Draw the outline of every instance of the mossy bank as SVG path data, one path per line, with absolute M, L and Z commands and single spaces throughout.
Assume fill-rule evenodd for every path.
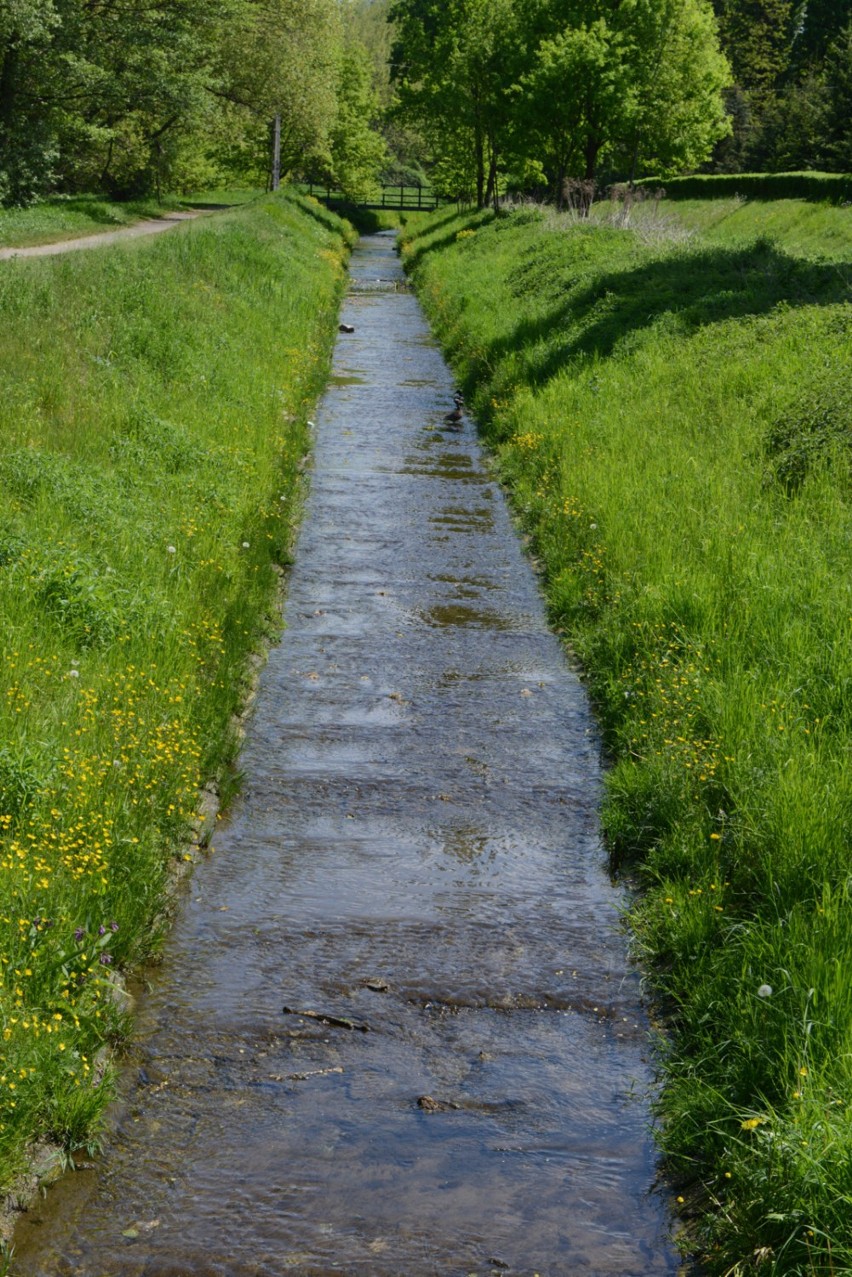
M 284 194 L 144 241 L 41 261 L 0 265 L 0 432 L 0 603 L 3 621 L 0 769 L 0 1033 L 0 1187 L 12 1183 L 34 1138 L 49 1138 L 70 1152 L 92 1140 L 111 1088 L 110 1072 L 95 1064 L 103 1046 L 120 1040 L 126 1017 L 110 992 L 109 973 L 150 955 L 175 861 L 185 854 L 202 784 L 226 783 L 236 748 L 233 720 L 247 691 L 251 656 L 279 624 L 275 591 L 297 513 L 300 471 L 310 442 L 309 411 L 325 380 L 352 229 L 313 202 Z
M 852 572 L 852 375 L 852 224 L 845 208 L 733 201 L 602 209 L 591 224 L 526 207 L 500 215 L 440 213 L 407 226 L 404 256 L 541 561 L 551 617 L 581 658 L 611 755 L 605 822 L 614 866 L 634 873 L 642 889 L 631 918 L 636 949 L 654 981 L 666 1024 L 660 1136 L 686 1229 L 685 1242 L 714 1274 L 852 1272 L 852 902 L 848 851 L 852 821 Z

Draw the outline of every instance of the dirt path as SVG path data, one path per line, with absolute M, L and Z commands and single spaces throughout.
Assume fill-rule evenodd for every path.
M 112 244 L 123 239 L 129 239 L 166 232 L 185 222 L 206 215 L 200 210 L 189 210 L 169 213 L 160 218 L 146 219 L 130 225 L 106 232 L 97 232 L 90 235 L 48 243 L 21 247 L 12 246 L 0 248 L 0 260 L 24 257 L 39 257 L 56 255 L 80 250 L 100 247 Z

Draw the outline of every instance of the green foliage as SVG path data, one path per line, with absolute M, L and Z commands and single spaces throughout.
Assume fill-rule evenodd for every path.
M 848 487 L 852 457 L 852 374 L 848 368 L 837 368 L 830 380 L 824 374 L 795 401 L 772 425 L 767 435 L 766 448 L 773 478 L 790 494 L 799 491 L 806 478 L 818 468 L 829 467 L 837 487 Z
M 329 136 L 337 111 L 336 88 L 342 51 L 339 6 L 332 0 L 241 0 L 239 9 L 223 31 L 218 69 L 220 83 L 216 90 L 225 107 L 211 123 L 211 142 L 222 169 L 240 179 L 265 180 L 270 168 L 270 124 L 276 114 L 281 115 L 281 162 L 284 175 L 312 160 L 329 158 Z
M 852 170 L 852 20 L 829 47 L 825 70 L 826 93 L 828 100 L 826 108 L 824 154 L 832 163 L 833 169 L 848 173 Z
M 282 194 L 145 241 L 63 257 L 5 263 L 0 274 L 0 320 L 5 336 L 0 359 L 0 608 L 4 617 L 0 666 L 0 1041 L 0 1184 L 8 1186 L 29 1140 L 49 1133 L 71 1150 L 89 1142 L 112 1089 L 97 1052 L 126 1030 L 119 991 L 110 987 L 110 971 L 139 960 L 152 946 L 152 924 L 162 916 L 170 871 L 185 852 L 201 784 L 227 781 L 235 747 L 232 720 L 248 685 L 249 655 L 278 627 L 276 565 L 287 561 L 309 433 L 305 418 L 324 378 L 351 230 L 314 202 Z
M 395 0 L 389 14 L 395 25 L 392 68 L 399 95 L 398 113 L 419 127 L 438 155 L 434 175 L 435 186 L 449 195 L 474 199 L 479 207 L 496 197 L 499 169 L 509 149 L 512 112 L 510 89 L 514 76 L 520 73 L 519 52 L 522 38 L 518 14 L 511 0 L 453 0 L 448 4 L 434 0 Z
M 714 0 L 723 47 L 732 65 L 735 83 L 727 95 L 733 138 L 717 148 L 713 167 L 720 172 L 747 170 L 783 171 L 787 169 L 820 168 L 846 173 L 852 165 L 849 80 L 852 11 L 847 0 L 810 0 L 804 5 L 791 4 L 789 0 Z
M 542 565 L 550 612 L 583 664 L 613 764 L 604 816 L 616 866 L 630 866 L 643 890 L 631 916 L 636 945 L 658 990 L 668 1029 L 660 1138 L 690 1221 L 685 1245 L 700 1246 L 706 1272 L 839 1273 L 852 1269 L 850 1056 L 852 934 L 848 853 L 852 807 L 852 631 L 849 603 L 852 235 L 847 209 L 815 204 L 685 201 L 618 211 L 600 205 L 590 223 L 529 209 L 493 217 L 435 216 L 406 231 L 405 257 Z
M 25 206 L 49 189 L 104 191 L 121 198 L 214 185 L 224 176 L 265 184 L 270 166 L 270 123 L 280 115 L 283 172 L 331 161 L 331 131 L 336 130 L 336 150 L 342 155 L 341 134 L 350 131 L 348 167 L 379 162 L 381 150 L 368 125 L 375 105 L 359 81 L 352 53 L 345 53 L 339 0 L 154 0 L 147 4 L 115 5 L 104 0 L 16 0 L 0 13 L 0 204 Z
M 330 132 L 331 162 L 329 176 L 331 182 L 339 187 L 345 196 L 355 202 L 366 202 L 375 193 L 379 174 L 387 158 L 386 146 L 379 132 L 373 127 L 378 109 L 378 99 L 373 86 L 368 52 L 361 46 L 350 42 L 341 59 L 337 96 L 337 118 Z
M 730 73 L 718 50 L 712 14 L 705 0 L 636 0 L 609 10 L 590 0 L 548 0 L 527 4 L 498 0 L 457 0 L 446 6 L 427 0 L 397 0 L 391 10 L 398 32 L 393 55 L 400 111 L 422 128 L 439 154 L 436 179 L 448 194 L 474 197 L 479 208 L 496 196 L 500 174 L 509 173 L 523 184 L 540 184 L 543 177 L 557 202 L 561 202 L 566 178 L 594 179 L 602 165 L 652 165 L 672 171 L 700 163 L 728 127 L 720 95 Z
M 718 17 L 721 40 L 730 60 L 735 83 L 748 89 L 758 103 L 772 95 L 790 66 L 798 11 L 791 0 L 716 0 L 714 5 Z

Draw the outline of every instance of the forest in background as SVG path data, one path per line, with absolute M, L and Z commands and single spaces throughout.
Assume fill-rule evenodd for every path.
M 510 190 L 561 200 L 571 180 L 603 182 L 697 171 L 852 170 L 852 0 L 577 0 L 148 0 L 0 0 L 0 203 L 22 206 L 50 192 L 100 192 L 122 199 L 236 183 L 265 184 L 269 172 L 272 119 L 282 117 L 282 173 L 331 183 L 355 201 L 366 199 L 379 180 L 412 183 L 431 180 L 444 196 L 485 204 Z
M 370 57 L 346 22 L 347 7 L 334 0 L 63 0 L 0 0 L 0 203 L 22 206 L 49 192 L 103 191 L 119 199 L 235 182 L 263 185 L 269 172 L 271 125 L 275 114 L 282 116 L 282 171 L 299 168 L 343 186 L 356 199 L 373 180 L 385 157 L 384 141 L 372 126 L 378 109 Z

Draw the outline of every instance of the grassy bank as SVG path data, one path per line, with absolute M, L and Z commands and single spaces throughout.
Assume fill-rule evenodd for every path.
M 55 242 L 119 229 L 145 218 L 162 217 L 169 212 L 185 208 L 206 208 L 242 204 L 258 197 L 259 191 L 223 191 L 199 191 L 196 196 L 183 199 L 166 196 L 162 202 L 152 199 L 115 202 L 98 195 L 53 196 L 25 209 L 0 209 L 0 247 L 24 247 L 29 245 Z
M 701 213 L 687 205 L 643 213 L 629 226 L 580 224 L 530 209 L 462 217 L 445 212 L 408 225 L 403 253 L 541 560 L 551 615 L 582 659 L 611 756 L 605 822 L 614 864 L 635 874 L 643 888 L 632 918 L 636 948 L 651 972 L 667 1024 L 661 1136 L 690 1240 L 713 1274 L 852 1272 L 852 883 L 848 851 L 852 826 L 852 520 L 849 501 L 852 476 L 852 227 L 847 209 L 815 210 L 830 223 L 830 253 L 820 253 L 828 230 L 804 205 L 734 207 Z
M 246 692 L 249 656 L 276 625 L 276 565 L 285 562 L 298 495 L 299 468 L 310 441 L 306 415 L 325 377 L 351 231 L 315 203 L 282 195 L 145 241 L 59 258 L 0 265 L 0 435 L 0 612 L 4 618 L 0 680 L 0 918 L 4 938 L 0 960 L 0 1187 L 16 1173 L 27 1141 L 46 1134 L 70 1149 L 88 1140 L 109 1093 L 109 1081 L 97 1063 L 99 1049 L 122 1031 L 121 999 L 110 997 L 109 973 L 149 953 L 175 857 L 182 856 L 202 782 L 224 776 L 235 750 L 231 720 Z

